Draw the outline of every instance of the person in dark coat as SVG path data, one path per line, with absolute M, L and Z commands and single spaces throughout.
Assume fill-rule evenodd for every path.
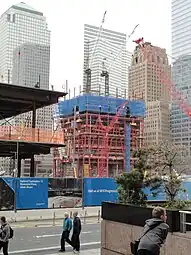
M 79 253 L 80 249 L 80 241 L 81 225 L 81 221 L 79 217 L 78 216 L 78 212 L 74 212 L 73 215 L 73 232 L 71 240 L 74 251 L 74 253 Z
M 160 248 L 165 241 L 167 237 L 169 227 L 166 223 L 167 218 L 165 209 L 160 207 L 155 207 L 152 212 L 152 218 L 147 220 L 142 233 L 138 248 L 138 255 L 159 255 L 160 253 Z M 144 234 L 150 227 L 151 229 L 144 236 Z

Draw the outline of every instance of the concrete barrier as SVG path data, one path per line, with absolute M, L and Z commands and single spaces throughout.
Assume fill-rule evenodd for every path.
M 101 255 L 131 255 L 130 246 L 130 242 L 138 239 L 143 228 L 137 226 L 106 220 L 102 220 L 101 231 Z M 169 233 L 165 244 L 161 250 L 161 255 L 190 255 L 191 247 L 191 232 L 189 231 L 186 233 L 181 233 L 177 232 L 173 233 Z
M 57 220 L 65 218 L 64 217 L 64 212 L 68 212 L 70 216 L 72 215 L 74 211 L 77 211 L 80 217 L 85 219 L 88 218 L 94 217 L 99 219 L 100 217 L 100 212 L 101 208 L 99 207 L 88 207 L 83 209 L 81 208 L 74 208 L 50 209 L 30 210 L 21 210 L 16 212 L 12 211 L 1 211 L 0 215 L 6 217 L 9 222 L 21 222 L 36 221 L 49 220 L 53 220 L 53 223 Z

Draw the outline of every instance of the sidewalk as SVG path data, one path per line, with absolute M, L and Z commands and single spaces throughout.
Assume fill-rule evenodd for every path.
M 83 209 L 81 208 L 70 208 L 54 209 L 50 209 L 30 210 L 21 210 L 16 212 L 12 211 L 7 211 L 1 212 L 7 219 L 10 222 L 22 222 L 37 221 L 50 220 L 54 220 L 63 219 L 65 211 L 66 212 L 68 212 L 72 217 L 73 212 L 76 211 L 78 212 L 80 217 L 84 217 L 88 218 L 95 217 L 100 217 L 101 207 L 97 206 L 98 207 L 87 207 Z
M 89 250 L 84 250 L 79 253 L 81 255 L 100 255 L 100 249 L 93 249 Z M 62 254 L 68 255 L 71 255 L 75 253 L 72 252 L 67 252 Z M 49 254 L 52 255 L 60 255 L 61 253 L 55 253 L 53 254 Z

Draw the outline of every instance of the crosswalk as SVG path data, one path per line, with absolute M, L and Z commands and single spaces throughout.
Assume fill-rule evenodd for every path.
M 34 228 L 32 227 L 46 228 L 55 227 L 53 226 L 58 227 L 62 226 L 62 221 L 58 223 L 57 222 L 54 226 L 53 223 L 45 223 L 43 224 L 42 222 L 38 222 L 34 223 L 35 222 L 18 223 L 11 223 L 11 226 L 14 228 Z M 99 223 L 96 221 L 88 221 L 85 223 L 82 222 L 82 225 L 91 225 L 91 224 L 93 225 Z
M 100 249 L 92 249 L 88 250 L 85 250 L 80 252 L 80 255 L 100 255 Z M 71 255 L 75 253 L 72 252 L 67 252 L 63 254 L 67 255 Z M 59 253 L 48 254 L 51 255 L 59 255 L 62 253 L 57 252 Z
M 60 248 L 60 246 L 56 246 L 52 247 L 46 247 L 40 248 L 24 250 L 20 250 L 10 251 L 9 254 L 16 254 L 20 255 L 22 254 L 24 255 L 28 253 L 41 252 L 45 252 L 46 255 L 48 251 L 49 252 L 50 252 L 54 250 L 59 250 Z M 86 247 L 96 245 L 100 245 L 100 242 L 89 242 L 85 243 L 83 243 L 82 242 L 81 247 Z M 71 246 L 67 245 L 66 244 L 66 248 L 71 248 Z M 63 253 L 54 253 L 52 254 L 49 255 L 61 254 Z M 80 251 L 82 252 L 79 254 L 81 254 L 85 255 L 84 251 Z M 93 255 L 96 255 L 96 253 L 93 253 Z M 64 254 L 68 254 L 66 253 L 65 253 Z M 70 252 L 69 254 L 71 254 Z M 98 252 L 97 254 L 99 254 Z M 86 251 L 87 252 L 87 249 Z

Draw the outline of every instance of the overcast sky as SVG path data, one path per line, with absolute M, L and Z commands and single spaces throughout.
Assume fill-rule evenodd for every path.
M 69 87 L 73 88 L 74 86 L 78 87 L 82 85 L 83 65 L 83 27 L 85 23 L 93 25 L 100 26 L 104 11 L 107 10 L 107 15 L 105 20 L 104 27 L 113 30 L 130 34 L 136 24 L 140 24 L 132 40 L 140 36 L 145 38 L 146 41 L 151 41 L 153 45 L 155 45 L 166 48 L 168 53 L 170 54 L 171 30 L 171 0 L 87 0 L 25 0 L 24 2 L 30 5 L 38 10 L 43 12 L 47 19 L 48 26 L 51 31 L 51 58 L 50 83 L 55 85 L 56 90 L 60 90 L 66 79 L 69 81 Z M 1 0 L 0 9 L 0 14 L 7 10 L 10 6 L 19 2 L 15 0 Z M 127 44 L 127 49 L 131 51 L 133 50 L 134 45 L 130 40 Z

